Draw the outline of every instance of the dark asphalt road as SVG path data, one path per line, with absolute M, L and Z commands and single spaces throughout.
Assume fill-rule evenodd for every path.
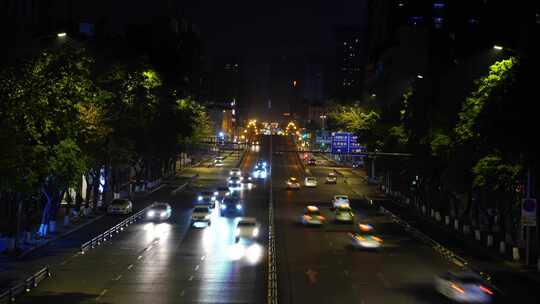
M 290 176 L 303 177 L 297 156 L 291 153 L 274 155 L 273 166 L 274 203 L 276 207 L 277 242 L 279 261 L 279 281 L 280 303 L 440 303 L 445 301 L 435 293 L 433 286 L 433 276 L 456 267 L 442 259 L 432 248 L 415 239 L 396 224 L 360 199 L 362 192 L 361 179 L 347 178 L 348 184 L 343 184 L 343 178 L 339 177 L 337 185 L 324 185 L 324 177 L 334 169 L 323 165 L 310 168 L 312 175 L 317 177 L 319 184 L 316 189 L 303 188 L 299 191 L 288 191 L 284 189 L 286 178 Z M 352 199 L 351 206 L 355 212 L 357 220 L 373 224 L 378 234 L 384 241 L 384 246 L 377 251 L 355 251 L 350 247 L 346 232 L 353 230 L 353 225 L 332 223 L 333 216 L 330 210 L 331 197 L 336 194 L 348 194 Z M 304 207 L 309 204 L 319 205 L 323 214 L 329 221 L 321 228 L 304 227 L 298 223 Z M 290 143 L 284 143 L 285 138 L 275 138 L 274 150 L 284 149 L 289 150 L 293 148 Z
M 201 228 L 190 227 L 191 210 L 195 195 L 198 191 L 224 185 L 229 170 L 238 159 L 231 158 L 226 160 L 224 168 L 196 168 L 183 173 L 187 175 L 198 173 L 200 177 L 185 191 L 172 197 L 168 194 L 173 187 L 161 191 L 162 195 L 153 199 L 171 202 L 173 209 L 173 217 L 166 223 L 138 222 L 108 243 L 82 256 L 68 258 L 54 269 L 54 278 L 46 281 L 26 296 L 19 299 L 20 303 L 202 303 L 260 303 L 265 301 L 266 294 L 265 283 L 265 250 L 267 235 L 264 229 L 267 225 L 267 197 L 265 181 L 257 182 L 253 189 L 244 191 L 240 194 L 244 202 L 246 216 L 253 216 L 260 220 L 263 228 L 259 237 L 260 243 L 254 248 L 260 250 L 258 259 L 249 259 L 245 256 L 239 256 L 245 248 L 234 244 L 233 232 L 235 219 L 213 214 L 212 226 Z M 250 171 L 258 157 L 257 151 L 249 151 L 240 167 L 245 171 Z

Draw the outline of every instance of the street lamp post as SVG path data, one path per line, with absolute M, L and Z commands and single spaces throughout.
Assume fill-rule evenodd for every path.
M 324 131 L 325 127 L 325 121 L 327 117 L 326 115 L 320 115 L 320 116 L 322 123 L 322 128 Z

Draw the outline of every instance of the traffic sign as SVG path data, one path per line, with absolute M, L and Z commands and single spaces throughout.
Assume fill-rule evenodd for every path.
M 332 154 L 357 154 L 365 152 L 365 147 L 361 146 L 358 140 L 358 136 L 347 132 L 336 132 L 332 134 Z
M 521 220 L 521 224 L 524 226 L 536 226 L 537 220 L 536 216 L 537 212 L 537 203 L 536 199 L 532 198 L 527 198 L 522 200 Z

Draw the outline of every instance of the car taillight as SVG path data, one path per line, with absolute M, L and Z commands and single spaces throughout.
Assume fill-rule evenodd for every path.
M 484 286 L 481 285 L 479 286 L 480 290 L 481 290 L 486 293 L 492 295 L 493 295 L 493 292 L 488 288 Z
M 318 216 L 318 219 L 324 221 L 325 219 L 326 218 L 322 216 Z
M 380 243 L 384 242 L 383 241 L 383 240 L 378 237 L 374 236 L 372 236 L 372 239 Z
M 464 289 L 463 289 L 457 285 L 453 283 L 451 283 L 450 287 L 456 291 L 463 294 L 465 293 Z

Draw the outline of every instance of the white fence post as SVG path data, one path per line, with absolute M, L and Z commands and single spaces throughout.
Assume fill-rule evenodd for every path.
M 480 230 L 476 229 L 475 232 L 475 239 L 478 241 L 482 240 L 481 239 L 481 234 Z
M 512 250 L 513 253 L 512 257 L 513 255 L 513 259 L 514 261 L 518 261 L 520 260 L 520 256 L 519 249 L 518 247 L 513 247 Z
M 506 246 L 504 241 L 500 241 L 499 247 L 499 251 L 501 254 L 505 254 L 505 252 Z
M 444 218 L 445 218 L 445 224 L 448 225 L 450 224 L 450 218 L 447 214 Z
M 493 236 L 489 234 L 487 236 L 487 247 L 492 247 L 493 245 Z
M 454 229 L 459 231 L 459 221 L 460 220 L 456 219 L 454 221 Z

